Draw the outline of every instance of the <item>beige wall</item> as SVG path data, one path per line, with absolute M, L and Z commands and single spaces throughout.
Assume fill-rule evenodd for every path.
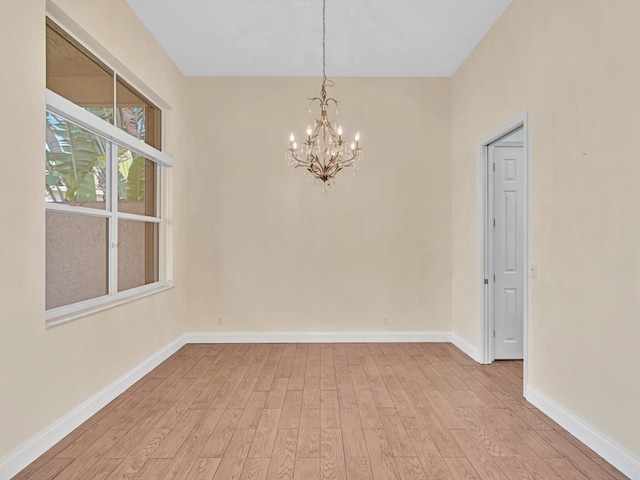
M 45 219 L 43 182 L 45 91 L 45 0 L 2 0 L 0 4 L 0 104 L 4 107 L 0 119 L 0 159 L 5 175 L 2 182 L 4 201 L 0 202 L 0 353 L 0 458 L 4 457 L 181 334 L 186 329 L 182 323 L 185 295 L 185 270 L 184 181 L 182 164 L 185 158 L 183 103 L 184 78 L 122 0 L 92 1 L 55 0 L 62 9 L 172 107 L 176 113 L 167 115 L 172 125 L 169 141 L 177 166 L 174 170 L 175 272 L 176 288 L 90 317 L 49 329 L 44 328 L 45 284 Z
M 632 452 L 640 456 L 640 423 L 637 411 L 640 404 L 640 356 L 638 346 L 640 335 L 640 221 L 640 159 L 636 143 L 640 126 L 640 2 L 619 0 L 535 0 L 515 0 L 455 75 L 452 84 L 452 148 L 453 264 L 452 303 L 454 332 L 478 346 L 480 339 L 480 257 L 477 209 L 478 188 L 477 153 L 481 140 L 495 133 L 522 112 L 529 111 L 533 169 L 532 261 L 538 266 L 537 278 L 532 280 L 530 334 L 530 385 Z
M 307 115 L 308 97 L 319 95 L 320 80 L 307 78 L 188 78 L 190 130 L 197 135 L 195 155 L 189 163 L 189 250 L 194 259 L 189 265 L 188 302 L 188 330 L 209 332 L 348 331 L 450 331 L 450 184 L 449 79 L 378 79 L 338 78 L 330 93 L 341 102 L 339 119 L 348 138 L 359 128 L 366 155 L 355 178 L 349 170 L 338 175 L 335 187 L 326 195 L 304 179 L 301 171 L 290 173 L 284 159 L 291 129 L 300 139 L 313 119 Z M 218 315 L 224 316 L 224 326 L 217 327 Z M 389 315 L 389 326 L 383 326 L 383 316 Z

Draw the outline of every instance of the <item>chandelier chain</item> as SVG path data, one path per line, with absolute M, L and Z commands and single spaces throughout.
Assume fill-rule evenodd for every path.
M 326 80 L 326 23 L 326 0 L 323 0 L 322 22 L 323 34 L 322 40 L 323 62 L 323 80 L 327 81 Z

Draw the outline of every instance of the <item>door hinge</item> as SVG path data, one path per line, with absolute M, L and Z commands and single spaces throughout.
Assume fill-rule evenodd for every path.
M 493 274 L 493 280 L 495 283 L 496 278 L 495 274 Z
M 487 285 L 489 284 L 489 280 L 488 279 L 484 279 L 484 284 Z
M 493 218 L 493 225 L 494 229 L 496 225 L 496 220 L 497 219 Z
M 493 172 L 497 171 L 496 170 L 496 167 L 494 162 L 493 164 Z
M 493 337 L 495 338 L 496 335 L 495 334 L 496 330 L 495 332 L 495 328 L 493 331 Z

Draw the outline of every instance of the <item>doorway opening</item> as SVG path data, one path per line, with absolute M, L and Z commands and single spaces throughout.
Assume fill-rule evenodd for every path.
M 484 293 L 483 336 L 480 355 L 482 363 L 491 363 L 496 360 L 523 360 L 523 389 L 526 393 L 527 380 L 528 342 L 529 274 L 535 274 L 535 267 L 530 269 L 530 168 L 527 115 L 525 114 L 481 144 L 482 200 L 483 237 L 482 242 L 484 268 L 482 280 Z

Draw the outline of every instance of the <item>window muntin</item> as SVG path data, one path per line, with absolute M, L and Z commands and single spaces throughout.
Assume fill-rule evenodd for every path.
M 45 164 L 46 246 L 46 302 L 47 318 L 59 323 L 70 314 L 116 300 L 163 285 L 160 276 L 160 234 L 164 227 L 160 215 L 160 184 L 163 165 L 170 164 L 170 157 L 160 151 L 161 111 L 52 22 L 47 19 L 47 98 Z M 105 93 L 103 77 L 107 72 L 111 87 L 111 97 Z M 96 81 L 96 87 L 82 84 Z M 144 141 L 148 146 L 139 145 L 138 140 Z M 124 132 L 120 134 L 112 125 Z

